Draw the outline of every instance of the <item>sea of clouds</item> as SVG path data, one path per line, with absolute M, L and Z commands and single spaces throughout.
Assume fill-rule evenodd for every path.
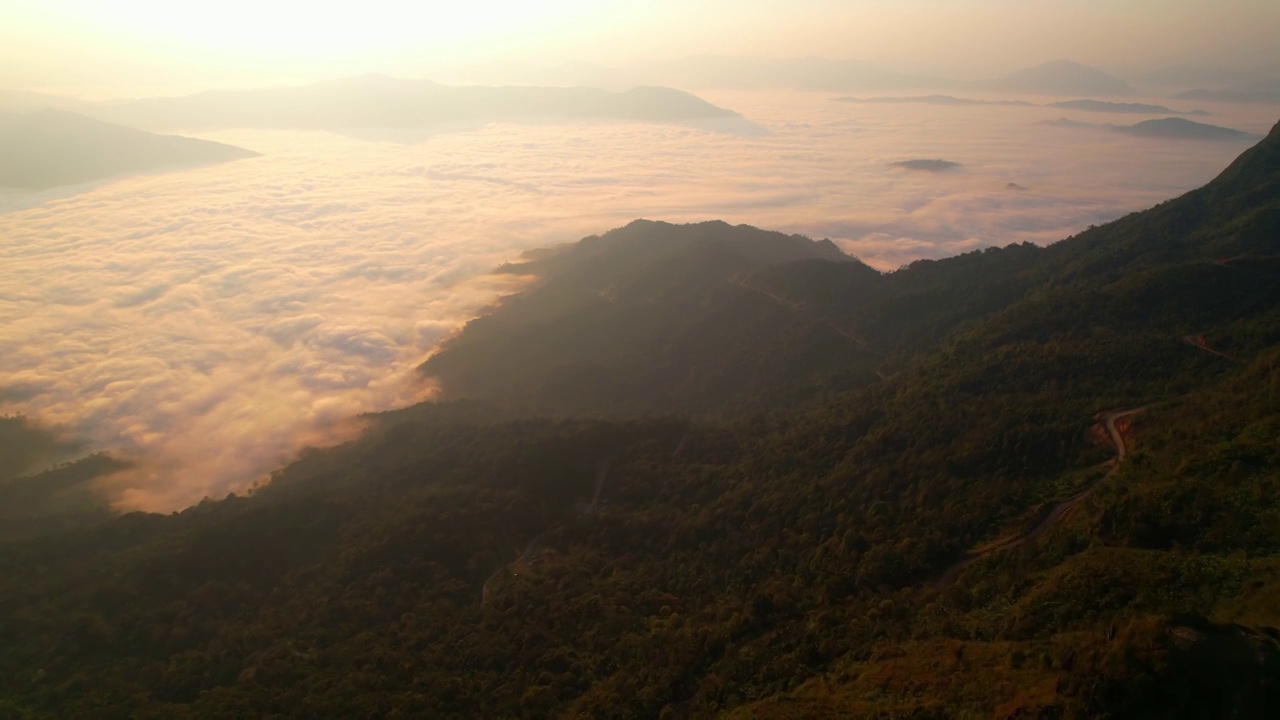
M 520 281 L 486 272 L 525 249 L 578 239 L 642 217 L 677 222 L 717 219 L 828 238 L 882 270 L 994 244 L 1028 241 L 1047 243 L 1186 191 L 1210 179 L 1248 145 L 1144 140 L 1093 129 L 1041 125 L 1064 113 L 1043 108 L 850 105 L 816 94 L 736 94 L 710 95 L 713 102 L 738 110 L 768 132 L 721 132 L 685 126 L 614 123 L 499 125 L 437 135 L 415 143 L 378 142 L 324 133 L 226 132 L 200 135 L 264 153 L 258 158 L 191 171 L 141 177 L 41 195 L 0 195 L 0 413 L 17 413 L 135 461 L 134 468 L 104 483 L 119 507 L 169 511 L 249 487 L 308 446 L 339 442 L 357 430 L 356 415 L 430 398 L 433 387 L 413 371 L 440 340 Z M 1273 120 L 1264 109 L 1214 108 L 1219 123 L 1262 134 Z M 892 166 L 909 159 L 946 159 L 962 166 L 940 173 Z

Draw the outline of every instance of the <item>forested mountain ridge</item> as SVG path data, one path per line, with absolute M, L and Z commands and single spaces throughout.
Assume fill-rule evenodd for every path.
M 832 243 L 715 222 L 684 226 L 638 221 L 612 232 L 502 268 L 506 272 L 534 275 L 539 280 L 530 290 L 505 299 L 495 311 L 471 322 L 420 368 L 441 382 L 448 396 L 487 399 L 521 412 L 586 413 L 620 417 L 646 412 L 675 412 L 697 415 L 739 413 L 781 402 L 795 403 L 818 392 L 826 375 L 854 376 L 853 382 L 874 380 L 875 357 L 823 321 L 797 314 L 789 304 L 750 283 L 756 271 L 800 260 L 835 262 L 874 281 L 879 274 L 840 252 Z
M 0 710 L 16 717 L 1066 717 L 1274 717 L 1280 699 L 1280 183 L 1280 128 L 1202 189 L 1047 247 L 996 248 L 882 274 L 843 258 L 756 263 L 732 249 L 733 237 L 761 232 L 710 225 L 724 242 L 673 242 L 650 261 L 634 239 L 698 236 L 700 228 L 642 224 L 614 237 L 630 255 L 611 265 L 598 240 L 533 258 L 543 281 L 457 337 L 439 357 L 462 356 L 468 342 L 517 353 L 496 329 L 528 317 L 563 334 L 531 355 L 544 371 L 604 356 L 595 385 L 567 402 L 534 379 L 515 403 L 510 385 L 477 393 L 488 401 L 427 404 L 384 415 L 365 439 L 303 457 L 250 497 L 212 501 L 168 517 L 137 514 L 0 548 Z M 625 394 L 612 381 L 633 366 L 569 332 L 585 313 L 583 327 L 698 377 L 721 356 L 748 394 L 795 400 L 772 410 L 711 391 L 684 409 L 656 373 Z M 706 342 L 652 344 L 663 326 Z M 755 356 L 772 356 L 776 372 L 751 374 Z M 476 373 L 470 381 L 484 391 L 494 374 Z

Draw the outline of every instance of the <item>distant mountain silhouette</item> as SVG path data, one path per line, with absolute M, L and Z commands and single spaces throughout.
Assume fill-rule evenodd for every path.
M 58 186 L 90 182 L 121 174 L 194 167 L 256 156 L 252 151 L 216 142 L 168 135 L 159 135 L 97 120 L 61 110 L 44 110 L 39 112 L 0 114 L 0 187 L 41 190 Z
M 753 57 L 693 56 L 647 66 L 639 69 L 644 75 L 664 84 L 687 88 L 786 89 L 836 92 L 866 90 L 942 88 L 956 84 L 935 78 L 916 76 L 883 68 L 857 60 L 841 60 L 817 57 L 783 59 Z
M 949 106 L 979 106 L 984 105 L 1007 106 L 1035 106 L 1032 102 L 1016 100 L 983 100 L 958 97 L 947 95 L 934 94 L 922 96 L 860 98 L 852 97 L 839 97 L 835 101 L 857 104 L 923 104 Z
M 941 159 L 914 159 L 912 160 L 900 161 L 892 163 L 893 166 L 899 167 L 911 170 L 916 170 L 932 172 L 941 172 L 950 170 L 961 167 L 960 163 Z
M 675 121 L 738 117 L 735 112 L 714 106 L 690 94 L 668 88 L 640 87 L 619 94 L 595 88 L 449 86 L 430 81 L 367 75 L 305 86 L 207 92 L 189 96 L 118 101 L 101 105 L 93 111 L 96 117 L 149 129 L 204 128 L 249 128 L 341 130 L 367 128 L 413 129 L 444 125 L 541 118 Z
M 1258 138 L 1246 132 L 1224 127 L 1195 122 L 1182 118 L 1173 117 L 1145 121 L 1129 126 L 1087 123 L 1063 118 L 1047 121 L 1042 124 L 1064 127 L 1101 129 L 1144 138 L 1183 140 L 1232 141 L 1252 141 Z
M 975 83 L 977 87 L 993 91 L 1023 94 L 1060 95 L 1125 96 L 1136 94 L 1134 88 L 1127 83 L 1098 69 L 1068 60 L 1056 60 L 1035 67 L 1017 71 L 992 80 Z
M 1197 115 L 1210 115 L 1206 110 L 1181 111 L 1174 110 L 1161 105 L 1138 103 L 1122 103 L 1085 99 L 1049 103 L 1048 107 L 1054 107 L 1095 112 L 1142 114 L 1174 114 Z
M 1280 90 L 1262 90 L 1258 91 L 1194 89 L 1176 94 L 1172 98 L 1208 102 L 1238 103 L 1253 104 L 1280 104 Z
M 1234 129 L 1191 121 L 1181 118 L 1164 118 L 1141 122 L 1131 126 L 1113 128 L 1118 131 L 1142 137 L 1154 138 L 1239 141 L 1252 141 L 1257 139 L 1255 135 Z

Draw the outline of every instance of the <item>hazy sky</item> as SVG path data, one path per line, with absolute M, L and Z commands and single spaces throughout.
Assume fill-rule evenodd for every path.
M 672 56 L 703 53 L 791 56 L 816 54 L 863 59 L 923 70 L 978 74 L 1066 57 L 1121 72 L 1185 63 L 1250 67 L 1280 64 L 1280 1 L 1263 0 L 793 0 L 784 4 L 768 0 L 358 0 L 191 0 L 0 0 L 0 87 L 68 91 L 91 96 L 296 82 L 370 71 L 428 74 L 440 67 L 507 59 L 550 63 L 583 60 L 621 65 Z

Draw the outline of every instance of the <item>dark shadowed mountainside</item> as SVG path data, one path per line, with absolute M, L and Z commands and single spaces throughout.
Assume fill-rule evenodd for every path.
M 537 276 L 537 285 L 526 293 L 507 298 L 491 314 L 473 321 L 420 368 L 445 384 L 450 396 L 475 397 L 526 410 L 617 415 L 675 411 L 699 415 L 767 407 L 768 403 L 787 402 L 819 392 L 824 374 L 873 376 L 875 360 L 838 330 L 814 321 L 799 322 L 789 305 L 752 286 L 752 276 L 770 266 L 802 260 L 820 260 L 860 268 L 870 278 L 878 274 L 843 254 L 832 243 L 715 222 L 681 226 L 638 220 L 625 227 L 501 270 Z M 798 371 L 797 365 L 812 361 L 822 365 Z M 777 351 L 759 352 L 766 345 Z
M 378 75 L 363 76 L 303 86 L 233 91 L 212 91 L 189 96 L 117 101 L 100 104 L 91 111 L 98 117 L 148 129 L 260 128 L 345 130 L 356 129 L 417 129 L 442 125 L 537 119 L 604 119 L 654 121 L 678 121 L 736 117 L 736 113 L 717 107 L 685 92 L 659 87 L 639 87 L 621 93 L 586 87 L 450 86 L 424 80 L 399 79 Z
M 470 325 L 428 362 L 455 398 L 372 417 L 369 433 L 341 447 L 309 452 L 249 496 L 207 501 L 169 517 L 134 513 L 0 542 L 0 713 L 17 718 L 397 717 L 842 718 L 1274 719 L 1280 695 L 1280 125 L 1204 187 L 1049 246 L 994 247 L 879 274 L 826 243 L 720 223 L 680 226 L 643 222 L 540 254 L 511 269 L 541 279 Z
M 0 114 L 0 187 L 34 190 L 95 181 L 126 174 L 190 168 L 252 157 L 258 153 L 221 143 L 169 135 L 159 135 L 93 119 L 67 111 L 46 110 L 32 113 Z

